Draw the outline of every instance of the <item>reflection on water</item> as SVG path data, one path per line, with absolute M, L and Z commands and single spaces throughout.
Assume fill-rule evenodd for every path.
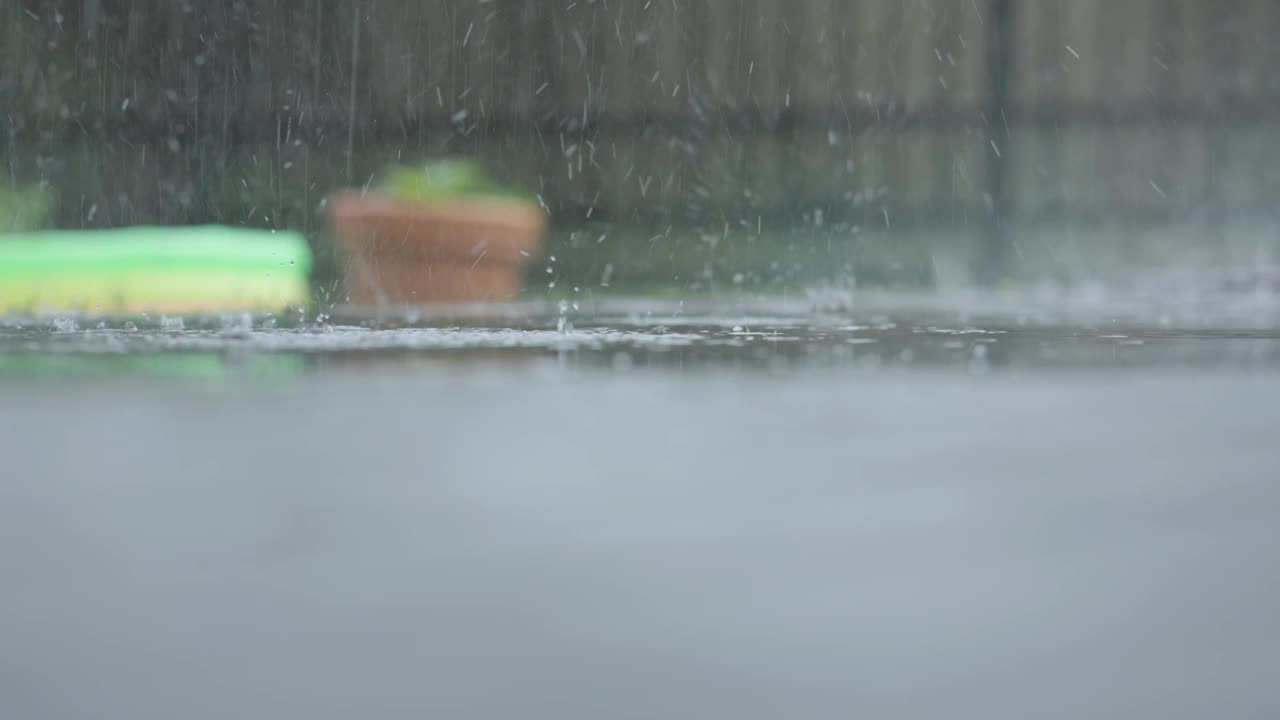
M 120 320 L 82 328 L 70 320 L 0 327 L 0 377 L 62 376 L 73 377 L 129 376 L 211 378 L 288 376 L 320 371 L 462 367 L 480 364 L 512 367 L 542 365 L 582 370 L 626 371 L 637 369 L 688 370 L 724 368 L 786 372 L 809 370 L 879 371 L 911 368 L 976 372 L 1007 370 L 1163 368 L 1275 369 L 1280 366 L 1280 327 L 1259 322 L 1238 326 L 1175 326 L 1132 315 L 1029 315 L 974 310 L 898 309 L 814 313 L 786 306 L 715 313 L 678 303 L 642 304 L 610 312 L 544 313 L 536 306 L 523 312 L 424 317 L 416 311 L 377 320 L 352 313 L 342 319 L 359 325 L 256 323 L 189 320 L 185 323 Z
M 0 379 L 51 377 L 104 378 L 133 376 L 142 377 L 205 379 L 219 379 L 237 375 L 260 377 L 287 377 L 303 371 L 305 366 L 304 358 L 295 354 L 273 354 L 251 353 L 247 354 L 200 352 L 144 352 L 111 354 L 96 352 L 28 351 L 0 352 Z

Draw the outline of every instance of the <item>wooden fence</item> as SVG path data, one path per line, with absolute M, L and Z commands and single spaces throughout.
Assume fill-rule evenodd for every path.
M 367 182 L 387 161 L 444 153 L 476 153 L 501 172 L 533 186 L 562 220 L 690 226 L 810 225 L 881 228 L 975 228 L 987 264 L 1016 251 L 1007 228 L 1041 224 L 1221 222 L 1267 216 L 1280 185 L 1280 153 L 1270 140 L 1280 124 L 1280 3 L 1268 0 L 572 0 L 246 0 L 204 3 L 168 0 L 13 0 L 0 7 L 0 120 L 10 175 L 50 178 L 61 191 L 59 222 L 66 224 L 221 220 L 311 228 L 322 195 L 338 185 Z

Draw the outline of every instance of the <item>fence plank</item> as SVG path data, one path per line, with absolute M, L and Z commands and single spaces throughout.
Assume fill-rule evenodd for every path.
M 1280 122 L 1279 5 L 1272 0 L 1027 0 L 1014 4 L 1012 83 L 1008 115 L 988 115 L 988 3 L 963 0 L 606 0 L 550 3 L 533 0 L 250 0 L 192 6 L 158 0 L 16 0 L 0 5 L 0 104 L 5 110 L 4 159 L 10 176 L 53 180 L 66 191 L 59 218 L 81 223 L 82 206 L 99 205 L 94 222 L 224 217 L 308 218 L 320 196 L 343 182 L 349 117 L 357 118 L 352 173 L 365 178 L 385 161 L 448 152 L 476 153 L 508 176 L 530 182 L 551 208 L 615 218 L 656 217 L 704 225 L 759 215 L 825 216 L 888 214 L 888 225 L 949 217 L 975 223 L 983 216 L 987 161 L 997 152 L 1008 162 L 1013 211 L 1025 218 L 1063 215 L 1152 217 L 1220 212 L 1220 218 L 1266 212 L 1280 186 L 1270 130 Z M 134 193 L 124 210 L 106 178 L 137 173 L 158 189 Z M 101 172 L 80 173 L 89 155 Z

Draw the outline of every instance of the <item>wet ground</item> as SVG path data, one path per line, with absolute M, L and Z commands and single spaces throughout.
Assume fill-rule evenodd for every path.
M 1280 572 L 1273 556 L 1280 543 L 1280 323 L 1265 303 L 1236 308 L 972 304 L 840 304 L 566 306 L 378 314 L 337 308 L 330 324 L 173 321 L 13 323 L 0 331 L 0 698 L 5 717 L 40 718 L 509 718 L 1039 717 L 1268 718 L 1279 715 Z
M 344 370 L 376 371 L 444 366 L 472 368 L 488 364 L 593 371 L 764 370 L 778 375 L 817 370 L 850 371 L 906 370 L 1028 372 L 1073 370 L 1087 372 L 1187 370 L 1264 371 L 1280 368 L 1280 303 L 1166 305 L 1154 307 L 1074 302 L 937 302 L 871 298 L 848 308 L 822 301 L 575 301 L 439 308 L 362 309 L 338 307 L 318 320 L 272 317 L 11 319 L 0 326 L 0 378 L 136 376 L 215 377 L 302 375 Z

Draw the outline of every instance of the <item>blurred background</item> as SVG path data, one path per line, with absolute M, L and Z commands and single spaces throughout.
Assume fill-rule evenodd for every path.
M 338 262 L 323 235 L 322 202 L 336 188 L 369 184 L 387 163 L 454 154 L 480 157 L 496 174 L 534 189 L 555 220 L 547 257 L 534 268 L 536 285 L 653 292 L 790 291 L 823 285 L 940 288 L 1007 283 L 1122 283 L 1149 269 L 1268 263 L 1277 247 L 1272 200 L 1280 180 L 1273 134 L 1280 123 L 1279 5 L 1269 0 L 794 0 L 576 0 L 251 0 L 211 3 L 164 0 L 9 0 L 0 7 L 0 166 L 13 182 L 46 182 L 58 193 L 53 222 L 63 227 L 212 222 L 304 230 L 316 245 L 320 285 L 337 292 Z
M 1280 265 L 1274 197 L 1280 189 L 1280 1 L 1246 0 L 0 0 L 0 222 L 49 195 L 49 223 L 61 228 L 215 224 L 301 231 L 315 252 L 317 311 L 268 315 L 0 318 L 0 718 L 71 720 L 205 718 L 779 718 L 1278 718 L 1280 468 Z M 343 311 L 345 266 L 326 227 L 326 200 L 342 188 L 376 187 L 387 168 L 446 156 L 472 158 L 534 194 L 554 222 L 517 308 L 470 316 Z M 102 274 L 108 310 L 129 291 L 188 289 L 204 278 L 201 254 L 177 277 L 164 253 L 136 277 L 116 270 L 145 253 L 86 253 L 91 236 L 51 251 L 0 256 L 0 288 L 57 286 L 74 300 Z M 1271 293 L 1125 297 L 1122 290 L 1185 269 L 1194 284 L 1237 269 L 1273 272 Z M 233 266 L 252 281 L 289 273 L 281 256 L 268 264 Z M 463 243 L 479 264 L 489 244 Z

